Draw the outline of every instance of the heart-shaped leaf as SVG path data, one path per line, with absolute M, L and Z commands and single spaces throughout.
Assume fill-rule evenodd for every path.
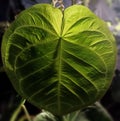
M 105 23 L 94 14 L 86 7 L 79 5 L 75 5 L 68 8 L 63 12 L 62 11 L 47 4 L 38 4 L 22 12 L 12 24 L 5 34 L 3 38 L 2 49 L 2 55 L 4 66 L 9 77 L 13 85 L 19 94 L 38 107 L 45 109 L 57 115 L 62 115 L 84 107 L 90 105 L 103 96 L 110 84 L 114 70 L 116 57 L 116 46 L 115 41 L 111 33 L 108 29 Z

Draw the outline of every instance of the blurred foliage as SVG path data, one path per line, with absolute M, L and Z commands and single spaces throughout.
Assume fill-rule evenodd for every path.
M 33 121 L 113 121 L 113 120 L 106 110 L 104 108 L 98 101 L 97 103 L 91 106 L 89 106 L 89 107 L 82 110 L 76 111 L 72 113 L 66 115 L 61 118 L 63 119 L 60 119 L 57 117 L 48 112 L 43 110 L 43 112 L 39 114 L 35 117 Z

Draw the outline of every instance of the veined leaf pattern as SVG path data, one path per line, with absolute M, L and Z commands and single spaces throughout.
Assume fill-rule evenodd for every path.
M 42 108 L 51 112 L 56 115 L 62 115 L 84 107 L 90 105 L 103 96 L 110 84 L 114 70 L 116 58 L 116 46 L 114 38 L 111 33 L 108 29 L 104 22 L 95 15 L 87 8 L 83 6 L 79 5 L 75 5 L 68 8 L 62 13 L 59 9 L 55 8 L 50 5 L 46 4 L 38 4 L 22 12 L 12 24 L 8 30 L 5 33 L 2 44 L 2 55 L 4 66 L 9 77 L 11 81 L 17 92 L 33 104 L 38 107 Z

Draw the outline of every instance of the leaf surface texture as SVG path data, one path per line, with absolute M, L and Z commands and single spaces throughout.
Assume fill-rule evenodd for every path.
M 97 100 L 101 98 L 109 86 L 111 81 L 114 70 L 116 58 L 116 46 L 115 41 L 111 33 L 108 29 L 105 23 L 95 15 L 87 8 L 83 6 L 79 5 L 75 5 L 68 8 L 62 13 L 59 9 L 55 8 L 50 5 L 46 4 L 38 4 L 22 12 L 12 24 L 5 34 L 3 38 L 2 49 L 2 54 L 3 62 L 9 77 L 11 81 L 17 92 L 33 104 L 39 107 L 49 111 L 56 115 L 62 115 L 84 107 L 89 105 L 93 103 Z

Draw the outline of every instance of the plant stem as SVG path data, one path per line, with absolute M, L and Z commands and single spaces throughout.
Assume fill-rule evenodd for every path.
M 28 121 L 32 121 L 30 117 L 29 113 L 26 108 L 24 104 L 23 103 L 22 107 L 28 120 Z
M 111 116 L 107 111 L 101 104 L 100 102 L 96 102 L 95 104 L 97 108 L 98 106 L 99 110 L 100 108 L 102 113 L 103 111 L 106 116 L 107 117 L 112 121 L 113 120 Z
M 55 8 L 55 6 L 58 1 L 59 0 L 52 0 L 52 4 Z
M 62 11 L 64 11 L 64 4 L 63 4 L 63 0 L 52 0 L 52 4 L 54 7 L 60 8 Z M 58 4 L 58 5 L 57 4 Z M 57 5 L 57 6 L 56 6 Z
M 26 102 L 24 101 L 26 100 L 22 99 L 18 107 L 14 112 L 11 118 L 10 117 L 10 121 L 14 121 L 18 118 L 17 117 L 21 110 L 21 105 L 22 105 Z

